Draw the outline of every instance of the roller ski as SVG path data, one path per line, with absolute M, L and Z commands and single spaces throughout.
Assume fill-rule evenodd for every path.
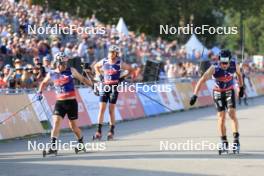
M 240 133 L 235 133 L 233 134 L 234 138 L 233 146 L 232 150 L 234 154 L 239 154 L 240 150 L 239 134 Z
M 92 137 L 93 142 L 94 141 L 97 140 L 101 140 L 102 136 L 101 132 L 97 131 Z
M 58 153 L 57 150 L 49 149 L 48 151 L 44 150 L 43 149 L 42 155 L 43 153 L 43 158 L 47 156 L 48 155 L 52 155 L 57 156 Z
M 57 156 L 58 151 L 57 148 L 57 139 L 54 137 L 51 138 L 50 148 L 47 150 L 49 151 L 43 150 L 42 155 L 43 153 L 43 157 L 46 157 L 48 155 L 53 155 Z
M 83 136 L 82 138 L 78 140 L 78 144 L 77 145 L 74 149 L 75 150 L 75 154 L 77 154 L 82 151 L 86 153 L 86 151 L 85 146 L 83 140 Z
M 82 152 L 86 153 L 86 151 L 85 147 L 83 143 L 79 143 L 74 149 L 75 150 L 75 154 L 79 154 L 77 153 L 84 151 Z
M 107 140 L 109 141 L 114 139 L 114 133 L 110 131 L 109 133 L 108 131 Z
M 238 141 L 238 143 L 234 142 L 233 145 L 233 149 L 232 147 L 233 154 L 239 154 L 240 150 L 240 145 Z
M 218 149 L 218 154 L 220 155 L 224 153 L 228 154 L 229 152 L 229 145 L 227 141 L 222 141 L 221 147 Z
M 110 129 L 107 135 L 107 140 L 110 141 L 108 140 L 113 140 L 114 138 L 114 130 L 115 126 L 114 125 L 110 125 Z

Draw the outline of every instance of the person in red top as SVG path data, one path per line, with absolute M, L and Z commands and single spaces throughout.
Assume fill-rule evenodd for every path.
M 56 102 L 55 107 L 53 113 L 53 128 L 51 132 L 51 143 L 53 147 L 49 148 L 49 153 L 57 153 L 57 149 L 54 150 L 59 133 L 61 124 L 64 117 L 67 114 L 69 121 L 69 125 L 71 129 L 77 137 L 79 143 L 83 144 L 83 137 L 80 129 L 77 124 L 78 116 L 78 104 L 76 98 L 74 83 L 74 78 L 78 79 L 81 82 L 87 85 L 92 87 L 92 82 L 83 77 L 75 68 L 67 66 L 67 59 L 64 53 L 58 53 L 55 57 L 55 70 L 50 71 L 44 79 L 40 84 L 37 97 L 40 101 L 42 98 L 42 93 L 46 85 L 51 81 L 54 83 L 56 94 Z M 80 150 L 84 150 L 83 146 Z
M 238 65 L 234 57 L 233 59 L 230 50 L 221 50 L 219 58 L 219 62 L 216 63 L 209 68 L 198 81 L 195 87 L 193 95 L 190 101 L 190 105 L 194 105 L 196 101 L 198 96 L 198 92 L 200 91 L 201 87 L 208 79 L 213 78 L 215 82 L 215 85 L 213 91 L 213 97 L 217 110 L 218 122 L 218 126 L 221 139 L 222 145 L 219 151 L 219 154 L 224 151 L 228 152 L 229 147 L 227 139 L 226 128 L 225 124 L 226 116 L 226 111 L 227 111 L 231 119 L 233 135 L 234 139 L 233 146 L 233 152 L 239 152 L 240 145 L 239 138 L 238 125 L 238 121 L 236 113 L 236 103 L 234 87 L 235 86 L 234 77 L 235 73 L 238 78 L 238 83 L 240 87 L 239 94 L 240 97 L 243 97 L 244 93 L 244 85 L 241 73 Z
M 6 88 L 6 82 L 4 80 L 4 73 L 2 72 L 0 72 L 0 87 L 1 89 Z

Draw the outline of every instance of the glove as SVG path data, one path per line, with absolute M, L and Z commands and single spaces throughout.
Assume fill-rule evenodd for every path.
M 99 77 L 100 81 L 103 82 L 104 80 L 104 76 L 100 74 Z
M 36 96 L 36 100 L 39 101 L 41 101 L 43 98 L 42 92 L 37 92 Z
M 119 82 L 122 82 L 126 79 L 123 77 L 121 78 L 119 78 Z
M 190 100 L 190 104 L 192 107 L 195 103 L 197 99 L 197 95 L 193 95 Z
M 239 90 L 239 96 L 241 99 L 244 95 L 244 87 L 242 85 Z

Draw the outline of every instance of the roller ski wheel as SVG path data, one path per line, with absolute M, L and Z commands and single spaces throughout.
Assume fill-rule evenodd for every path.
M 47 155 L 51 155 L 54 154 L 54 156 L 57 156 L 58 152 L 57 150 L 49 150 L 48 152 L 45 150 L 44 149 L 42 153 L 43 157 L 43 158 L 47 156 Z
M 92 140 L 94 141 L 97 140 L 101 140 L 102 136 L 102 134 L 98 132 L 96 132 L 94 136 L 93 134 Z
M 109 132 L 107 136 L 107 140 L 109 141 L 114 139 L 114 133 L 110 132 Z

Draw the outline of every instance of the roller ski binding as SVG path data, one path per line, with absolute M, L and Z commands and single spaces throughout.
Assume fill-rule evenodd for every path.
M 218 150 L 218 154 L 220 155 L 224 153 L 228 154 L 229 152 L 229 146 L 227 141 L 223 141 L 220 148 Z
M 95 141 L 96 140 L 101 140 L 102 136 L 101 132 L 98 131 L 94 134 L 96 135 L 93 135 L 92 139 Z

